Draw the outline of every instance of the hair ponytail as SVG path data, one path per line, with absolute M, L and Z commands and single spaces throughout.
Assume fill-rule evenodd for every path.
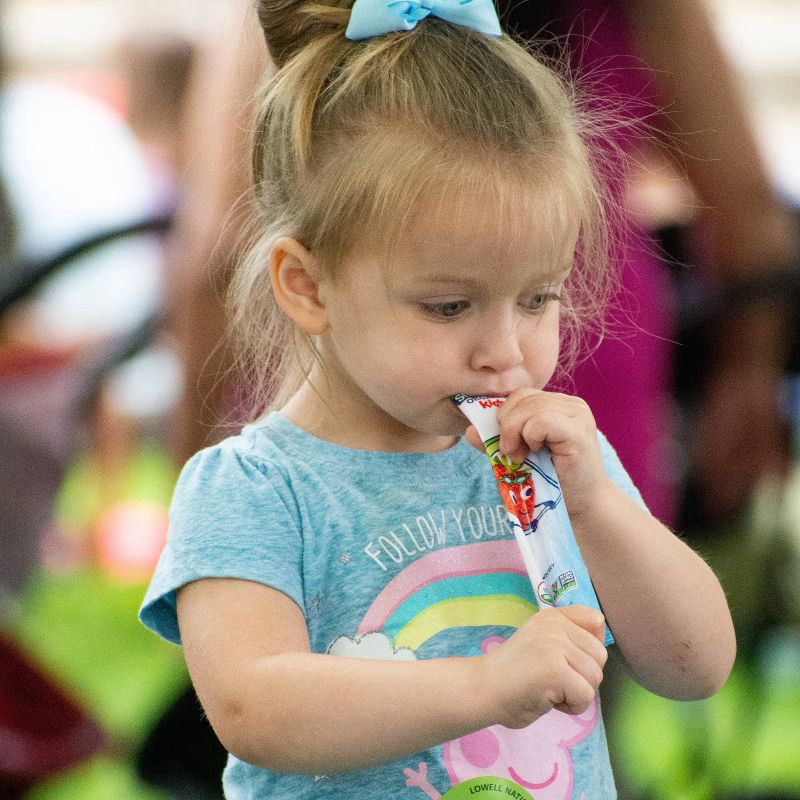
M 282 67 L 295 55 L 320 36 L 327 33 L 340 32 L 343 38 L 348 22 L 353 0 L 331 0 L 327 3 L 313 2 L 306 0 L 257 0 L 257 11 L 270 55 L 277 66 Z

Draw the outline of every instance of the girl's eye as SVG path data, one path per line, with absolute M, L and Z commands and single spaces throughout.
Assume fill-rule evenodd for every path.
M 463 313 L 469 306 L 469 302 L 462 300 L 455 300 L 441 303 L 424 303 L 423 308 L 432 315 L 444 318 L 451 318 L 456 317 Z
M 541 292 L 530 296 L 521 302 L 520 305 L 527 310 L 535 312 L 541 310 L 546 306 L 548 302 L 555 300 L 556 301 L 560 300 L 560 296 L 553 292 Z

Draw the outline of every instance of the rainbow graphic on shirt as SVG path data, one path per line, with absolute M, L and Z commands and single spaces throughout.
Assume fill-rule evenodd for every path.
M 365 616 L 356 634 L 357 638 L 371 632 L 381 631 L 392 639 L 396 647 L 416 650 L 439 633 L 452 628 L 487 626 L 504 626 L 517 629 L 537 610 L 531 584 L 518 550 L 513 539 L 464 545 L 429 554 L 405 569 L 391 581 L 377 597 Z
M 537 611 L 533 590 L 519 550 L 514 539 L 466 544 L 427 554 L 398 573 L 375 598 L 352 639 L 342 635 L 328 651 L 336 655 L 411 660 L 424 657 L 424 646 L 441 633 L 467 628 L 502 627 L 517 630 Z M 497 725 L 443 744 L 437 758 L 407 763 L 395 784 L 414 791 L 408 797 L 460 800 L 481 791 L 487 798 L 501 796 L 542 800 L 568 800 L 572 795 L 575 777 L 572 749 L 592 733 L 600 716 L 596 701 L 584 715 L 572 716 L 554 709 L 524 729 L 508 729 Z M 509 633 L 476 630 L 473 639 L 479 643 L 476 651 L 459 655 L 476 655 L 501 646 Z

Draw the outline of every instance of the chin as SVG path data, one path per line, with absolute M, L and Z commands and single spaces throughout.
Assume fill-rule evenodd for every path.
M 426 436 L 447 437 L 458 437 L 463 436 L 469 423 L 460 426 L 458 423 L 445 420 L 440 420 L 428 419 L 430 420 L 418 421 L 407 426 L 419 433 Z
M 463 436 L 470 424 L 468 419 L 448 400 L 443 414 L 439 414 L 431 415 L 431 423 L 429 432 L 441 436 Z
M 444 436 L 460 437 L 464 435 L 469 426 L 469 422 L 465 425 L 458 425 L 442 426 L 442 429 L 437 431 L 437 435 Z

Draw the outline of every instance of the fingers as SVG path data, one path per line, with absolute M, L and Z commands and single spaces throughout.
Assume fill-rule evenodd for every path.
M 574 616 L 580 618 L 588 627 L 577 624 L 567 626 L 566 631 L 573 646 L 563 650 L 567 667 L 562 676 L 561 688 L 563 693 L 562 698 L 554 698 L 553 707 L 570 714 L 580 714 L 586 711 L 594 701 L 596 693 L 603 679 L 603 670 L 609 654 L 597 634 L 599 616 L 599 630 L 604 632 L 605 626 L 602 616 L 592 609 L 581 607 L 571 607 L 579 611 Z
M 591 688 L 592 694 L 596 691 L 600 685 L 603 679 L 603 666 L 605 663 L 605 657 L 600 664 L 597 659 L 585 651 L 576 648 L 567 655 L 567 662 L 573 673 L 579 675 Z
M 559 648 L 567 664 L 578 672 L 592 685 L 596 688 L 602 678 L 602 670 L 608 660 L 608 653 L 604 644 L 605 638 L 605 620 L 602 614 L 594 609 L 584 606 L 571 606 L 563 608 L 548 609 L 539 612 L 535 615 L 542 622 L 554 623 L 560 631 L 558 635 L 562 642 Z
M 604 615 L 599 611 L 588 606 L 579 605 L 561 607 L 557 609 L 577 625 L 589 633 L 596 639 L 603 643 L 605 642 L 605 637 L 606 623 Z
M 592 703 L 595 693 L 603 680 L 603 670 L 608 658 L 608 652 L 604 645 L 605 621 L 603 615 L 591 608 L 584 606 L 571 606 L 563 608 L 545 611 L 545 613 L 558 612 L 566 619 L 563 629 L 570 644 L 563 648 L 563 657 L 567 667 L 561 677 L 562 698 L 556 698 L 554 706 L 573 714 L 582 713 Z
M 546 445 L 555 451 L 563 444 L 587 437 L 592 439 L 597 435 L 593 416 L 588 406 L 582 399 L 568 395 L 526 388 L 511 394 L 498 412 L 498 421 L 500 428 L 500 451 L 516 462 L 524 460 L 530 450 L 537 451 Z
M 603 672 L 602 667 L 586 654 L 573 654 L 568 660 L 568 669 L 564 672 L 559 688 L 559 694 L 552 698 L 552 707 L 565 713 L 575 715 L 584 713 L 592 704 L 595 700 L 597 691 L 603 680 Z
M 502 646 L 488 655 L 493 660 L 487 672 L 495 678 L 501 710 L 500 724 L 513 728 L 524 727 L 553 708 L 576 715 L 588 709 L 603 678 L 603 671 L 608 655 L 603 643 L 605 621 L 602 614 L 586 605 L 540 610 Z
M 605 636 L 605 625 L 603 617 L 592 609 L 581 607 L 570 607 L 582 609 L 579 613 L 587 620 L 593 620 L 585 627 L 577 623 L 567 626 L 566 633 L 574 647 L 564 650 L 568 663 L 576 668 L 586 666 L 586 670 L 580 669 L 581 673 L 596 688 L 602 678 L 602 670 L 608 660 L 608 653 L 604 644 Z
M 586 712 L 595 700 L 597 688 L 582 678 L 578 672 L 572 672 L 572 680 L 564 685 L 562 698 L 554 698 L 553 708 L 567 714 L 578 715 Z
M 582 399 L 568 395 L 525 388 L 512 393 L 498 412 L 500 436 L 499 444 L 500 452 L 517 464 L 526 460 L 529 451 L 537 452 L 546 446 L 550 451 L 564 497 L 573 519 L 583 519 L 607 495 L 608 481 L 604 469 L 595 420 L 590 408 Z

